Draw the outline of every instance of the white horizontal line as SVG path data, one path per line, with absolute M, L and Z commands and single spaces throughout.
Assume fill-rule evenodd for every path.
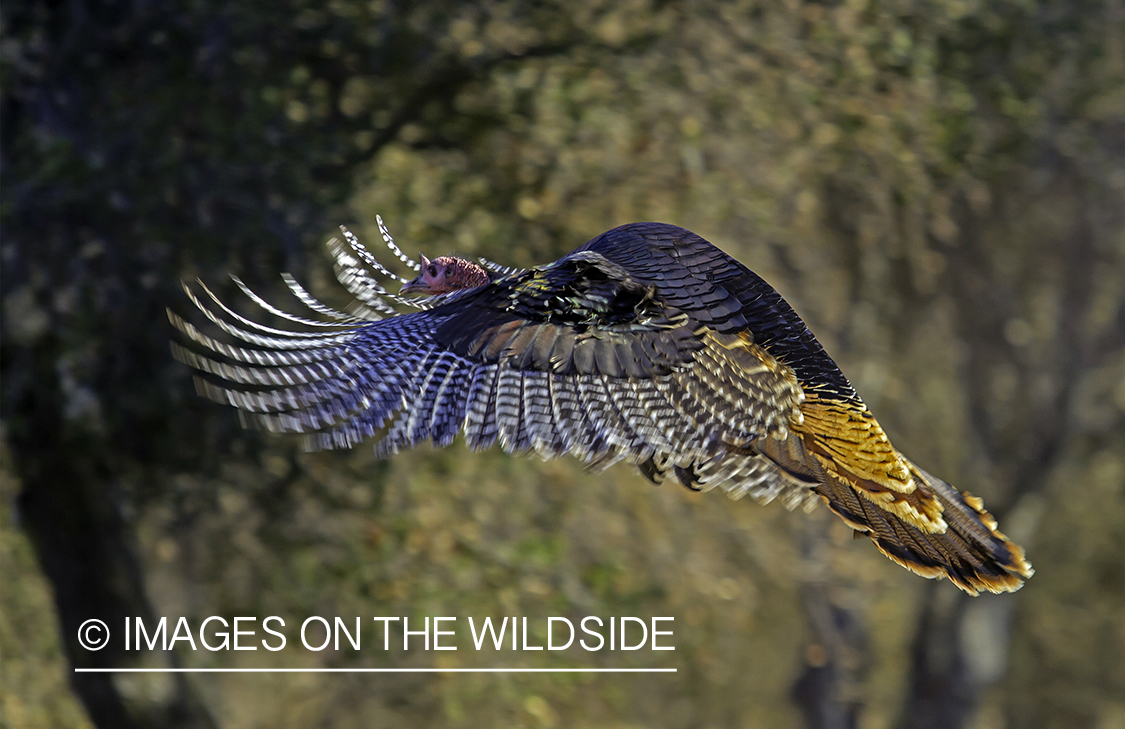
M 675 673 L 679 669 L 673 668 L 468 668 L 446 668 L 429 667 L 425 668 L 75 668 L 74 673 Z

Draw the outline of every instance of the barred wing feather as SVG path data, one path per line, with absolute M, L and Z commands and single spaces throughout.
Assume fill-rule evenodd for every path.
M 850 384 L 789 305 L 749 269 L 690 231 L 663 224 L 641 223 L 610 230 L 552 264 L 524 271 L 487 264 L 489 283 L 416 301 L 389 293 L 376 277 L 404 281 L 378 262 L 350 233 L 330 244 L 340 280 L 362 304 L 345 314 L 319 303 L 288 276 L 289 289 L 319 318 L 298 317 L 274 307 L 237 282 L 253 301 L 294 328 L 276 329 L 239 316 L 203 287 L 204 297 L 185 287 L 192 302 L 233 342 L 219 341 L 170 311 L 171 320 L 190 345 L 173 347 L 177 357 L 200 372 L 200 393 L 241 410 L 248 425 L 306 435 L 312 448 L 344 448 L 374 438 L 377 454 L 389 455 L 427 440 L 444 447 L 461 431 L 474 450 L 498 444 L 506 451 L 550 458 L 570 454 L 598 468 L 626 459 L 657 483 L 668 473 L 691 489 L 720 487 L 736 498 L 747 494 L 763 502 L 778 498 L 791 508 L 823 502 L 894 561 L 926 576 L 946 576 L 967 592 L 1016 590 L 1032 572 L 1020 548 L 1005 538 L 980 502 L 922 471 L 895 449 Z M 379 220 L 385 242 L 400 260 L 408 261 Z

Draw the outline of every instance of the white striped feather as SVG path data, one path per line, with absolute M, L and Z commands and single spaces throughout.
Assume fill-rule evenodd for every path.
M 467 366 L 452 367 L 440 386 L 434 400 L 434 405 L 429 424 L 429 430 L 433 444 L 437 447 L 444 447 L 452 442 L 465 423 L 471 376 L 478 366 L 466 364 Z
M 382 319 L 381 315 L 369 308 L 360 304 L 356 313 L 349 314 L 338 311 L 322 303 L 309 294 L 291 274 L 283 273 L 281 277 L 295 297 L 308 308 L 313 311 L 329 317 L 343 324 L 355 323 L 359 324 Z
M 372 309 L 383 314 L 393 316 L 399 312 L 383 297 L 389 295 L 385 288 L 379 284 L 352 254 L 352 250 L 333 237 L 327 245 L 335 260 L 335 271 L 337 279 L 356 299 Z
M 478 257 L 479 263 L 488 270 L 505 276 L 515 274 L 523 273 L 527 269 L 520 269 L 513 267 L 501 265 L 483 257 Z
M 173 326 L 190 339 L 212 351 L 232 360 L 264 366 L 283 366 L 306 363 L 328 359 L 337 356 L 337 350 L 333 347 L 288 351 L 262 350 L 232 346 L 203 334 L 197 328 L 169 310 L 168 317 Z
M 596 428 L 597 436 L 620 451 L 627 453 L 636 436 L 632 430 L 611 401 L 599 376 L 588 375 L 578 378 L 578 393 L 591 422 Z
M 229 335 L 258 346 L 272 349 L 285 350 L 317 348 L 327 345 L 344 343 L 352 337 L 352 333 L 346 331 L 334 334 L 289 332 L 277 330 L 282 336 L 266 337 L 237 327 L 220 318 L 200 301 L 186 284 L 184 289 L 192 303 L 213 323 Z M 229 311 L 225 306 L 224 311 Z
M 567 452 L 560 435 L 560 427 L 555 418 L 551 403 L 550 384 L 551 374 L 543 372 L 526 372 L 523 381 L 523 395 L 525 414 L 534 451 L 544 460 L 556 457 Z
M 418 400 L 424 383 L 432 376 L 433 369 L 444 353 L 439 352 L 434 345 L 423 350 L 418 357 L 412 360 L 407 367 L 408 374 L 401 382 L 399 389 L 399 400 L 389 431 L 375 443 L 376 456 L 383 457 L 397 453 L 402 447 L 410 444 L 409 434 L 414 422 L 414 414 L 419 408 Z
M 454 372 L 469 363 L 460 357 L 443 350 L 430 366 L 425 379 L 418 389 L 415 399 L 411 404 L 411 414 L 405 430 L 408 446 L 422 442 L 430 436 L 432 425 L 440 399 Z
M 603 384 L 619 412 L 637 436 L 637 441 L 630 449 L 630 458 L 635 461 L 644 461 L 657 450 L 669 450 L 676 447 L 665 435 L 639 401 L 628 379 L 612 379 L 603 378 Z
M 329 333 L 317 332 L 302 332 L 273 328 L 242 316 L 228 307 L 201 281 L 197 280 L 199 286 L 222 312 L 235 321 L 257 331 L 278 337 L 315 342 L 330 342 L 336 337 L 336 332 Z M 194 299 L 199 307 L 203 304 Z
M 441 320 L 400 315 L 396 305 L 427 311 L 467 293 L 457 292 L 427 299 L 407 299 L 389 292 L 373 275 L 405 282 L 381 263 L 345 228 L 341 228 L 346 245 L 337 238 L 329 242 L 340 281 L 360 301 L 354 314 L 324 306 L 287 273 L 282 278 L 298 301 L 328 321 L 297 316 L 270 304 L 236 277 L 231 277 L 247 297 L 269 314 L 318 331 L 292 331 L 265 326 L 234 312 L 200 281 L 207 303 L 184 285 L 189 298 L 218 329 L 250 346 L 235 346 L 212 338 L 170 311 L 169 321 L 190 340 L 229 362 L 215 359 L 174 344 L 173 355 L 196 370 L 234 385 L 228 388 L 197 378 L 201 394 L 236 407 L 246 423 L 274 431 L 309 434 L 312 448 L 350 447 L 382 432 L 375 449 L 382 457 L 430 438 L 438 446 L 448 445 L 462 429 L 471 448 L 484 449 L 497 441 L 509 454 L 533 450 L 544 459 L 568 453 L 599 469 L 623 459 L 638 463 L 650 458 L 663 470 L 676 466 L 691 468 L 704 491 L 720 485 L 732 498 L 783 499 L 789 508 L 816 504 L 809 487 L 749 451 L 725 452 L 722 442 L 748 447 L 756 438 L 785 432 L 790 412 L 800 403 L 800 389 L 780 380 L 764 365 L 731 381 L 732 364 L 719 351 L 699 350 L 691 367 L 647 380 L 515 370 L 504 364 L 481 365 L 442 349 L 430 337 Z M 399 250 L 379 217 L 380 231 L 390 252 L 416 272 L 420 266 Z M 481 264 L 494 273 L 509 275 L 520 271 L 481 259 Z
M 502 449 L 507 453 L 522 453 L 530 448 L 531 444 L 523 425 L 522 372 L 501 366 L 496 386 L 495 411 L 499 439 Z
M 729 364 L 724 368 L 715 351 L 708 348 L 697 354 L 697 360 L 704 366 L 705 378 L 710 386 L 722 397 L 732 404 L 735 411 L 744 414 L 739 427 L 750 432 L 764 425 L 765 431 L 783 437 L 787 433 L 790 416 L 799 415 L 799 405 L 803 398 L 803 393 L 799 387 L 762 363 L 750 371 L 740 367 L 737 384 L 730 379 Z
M 342 369 L 336 361 L 326 361 L 316 362 L 310 365 L 299 365 L 288 367 L 244 367 L 225 363 L 200 355 L 173 343 L 173 356 L 179 361 L 200 371 L 212 374 L 234 383 L 262 386 L 284 387 L 321 381 L 340 373 Z
M 335 320 L 328 322 L 310 319 L 294 315 L 279 309 L 266 301 L 254 292 L 238 277 L 232 274 L 231 278 L 248 298 L 266 311 L 289 321 L 311 327 L 338 327 L 342 325 L 367 323 L 363 319 L 333 311 L 327 307 L 322 307 L 326 310 L 319 313 L 326 313 Z M 283 280 L 287 276 L 283 274 Z
M 557 433 L 562 451 L 581 458 L 582 452 L 582 414 L 576 403 L 570 379 L 552 372 L 547 379 L 548 400 L 552 413 L 552 417 L 557 427 Z
M 496 385 L 500 374 L 500 367 L 496 365 L 475 367 L 468 393 L 466 414 L 464 426 L 467 445 L 474 450 L 482 450 L 489 447 L 495 442 L 498 432 L 495 411 Z
M 390 233 L 381 216 L 376 215 L 376 220 L 382 237 L 385 243 L 394 255 L 416 272 L 420 270 L 420 265 L 405 255 L 396 245 Z

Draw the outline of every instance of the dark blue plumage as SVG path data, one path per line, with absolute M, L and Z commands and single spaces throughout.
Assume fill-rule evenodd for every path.
M 282 313 L 247 291 L 261 306 L 310 331 L 275 330 L 236 315 L 206 291 L 210 305 L 186 290 L 212 323 L 241 344 L 217 341 L 170 312 L 171 320 L 197 348 L 175 347 L 178 358 L 210 377 L 199 379 L 202 394 L 241 409 L 248 423 L 275 431 L 308 434 L 312 448 L 345 448 L 374 437 L 377 454 L 388 455 L 427 440 L 444 447 L 462 431 L 470 448 L 481 449 L 497 443 L 511 454 L 532 451 L 545 458 L 570 454 L 598 467 L 628 459 L 654 482 L 670 471 L 685 485 L 702 491 L 719 485 L 735 498 L 747 494 L 765 502 L 779 497 L 791 508 L 823 501 L 849 525 L 868 536 L 888 557 L 927 577 L 946 576 L 968 592 L 1015 590 L 1033 573 L 1021 550 L 1002 535 L 981 502 L 923 471 L 895 449 L 858 395 L 800 318 L 776 291 L 746 267 L 692 232 L 666 224 L 638 223 L 609 230 L 554 263 L 522 272 L 450 258 L 427 260 L 404 290 L 442 294 L 409 301 L 386 291 L 375 276 L 396 278 L 349 234 L 331 244 L 340 280 L 360 301 L 352 313 L 337 312 L 311 298 L 292 278 L 285 279 L 299 299 L 324 318 L 315 321 Z M 388 247 L 402 257 L 383 227 Z M 399 315 L 402 305 L 421 309 Z

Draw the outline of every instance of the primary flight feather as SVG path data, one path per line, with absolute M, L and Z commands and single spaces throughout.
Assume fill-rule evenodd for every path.
M 175 346 L 178 358 L 214 378 L 197 380 L 204 396 L 240 408 L 249 423 L 275 431 L 307 433 L 315 448 L 346 448 L 376 436 L 376 452 L 385 456 L 427 440 L 444 447 L 461 431 L 472 449 L 484 449 L 498 442 L 507 453 L 535 452 L 544 459 L 569 454 L 599 467 L 627 459 L 656 483 L 668 472 L 690 489 L 720 487 L 734 497 L 749 495 L 764 502 L 779 498 L 790 508 L 824 502 L 851 527 L 869 537 L 886 556 L 920 575 L 947 578 L 968 593 L 1012 591 L 1034 573 L 1021 548 L 1004 537 L 980 500 L 927 473 L 895 449 L 867 407 L 800 318 L 772 287 L 740 263 L 691 231 L 665 224 L 637 223 L 607 231 L 552 264 L 521 271 L 449 256 L 413 263 L 399 251 L 379 220 L 385 241 L 419 275 L 407 282 L 383 267 L 350 233 L 331 243 L 339 279 L 359 300 L 350 314 L 321 305 L 290 277 L 285 279 L 298 298 L 325 319 L 312 320 L 284 313 L 242 288 L 268 311 L 313 330 L 300 332 L 267 327 L 234 313 L 204 288 L 207 302 L 185 286 L 189 296 L 214 324 L 244 345 L 217 341 L 169 311 L 174 326 L 211 356 Z M 399 296 L 384 289 L 374 274 L 404 283 Z M 418 309 L 401 315 L 395 305 Z

